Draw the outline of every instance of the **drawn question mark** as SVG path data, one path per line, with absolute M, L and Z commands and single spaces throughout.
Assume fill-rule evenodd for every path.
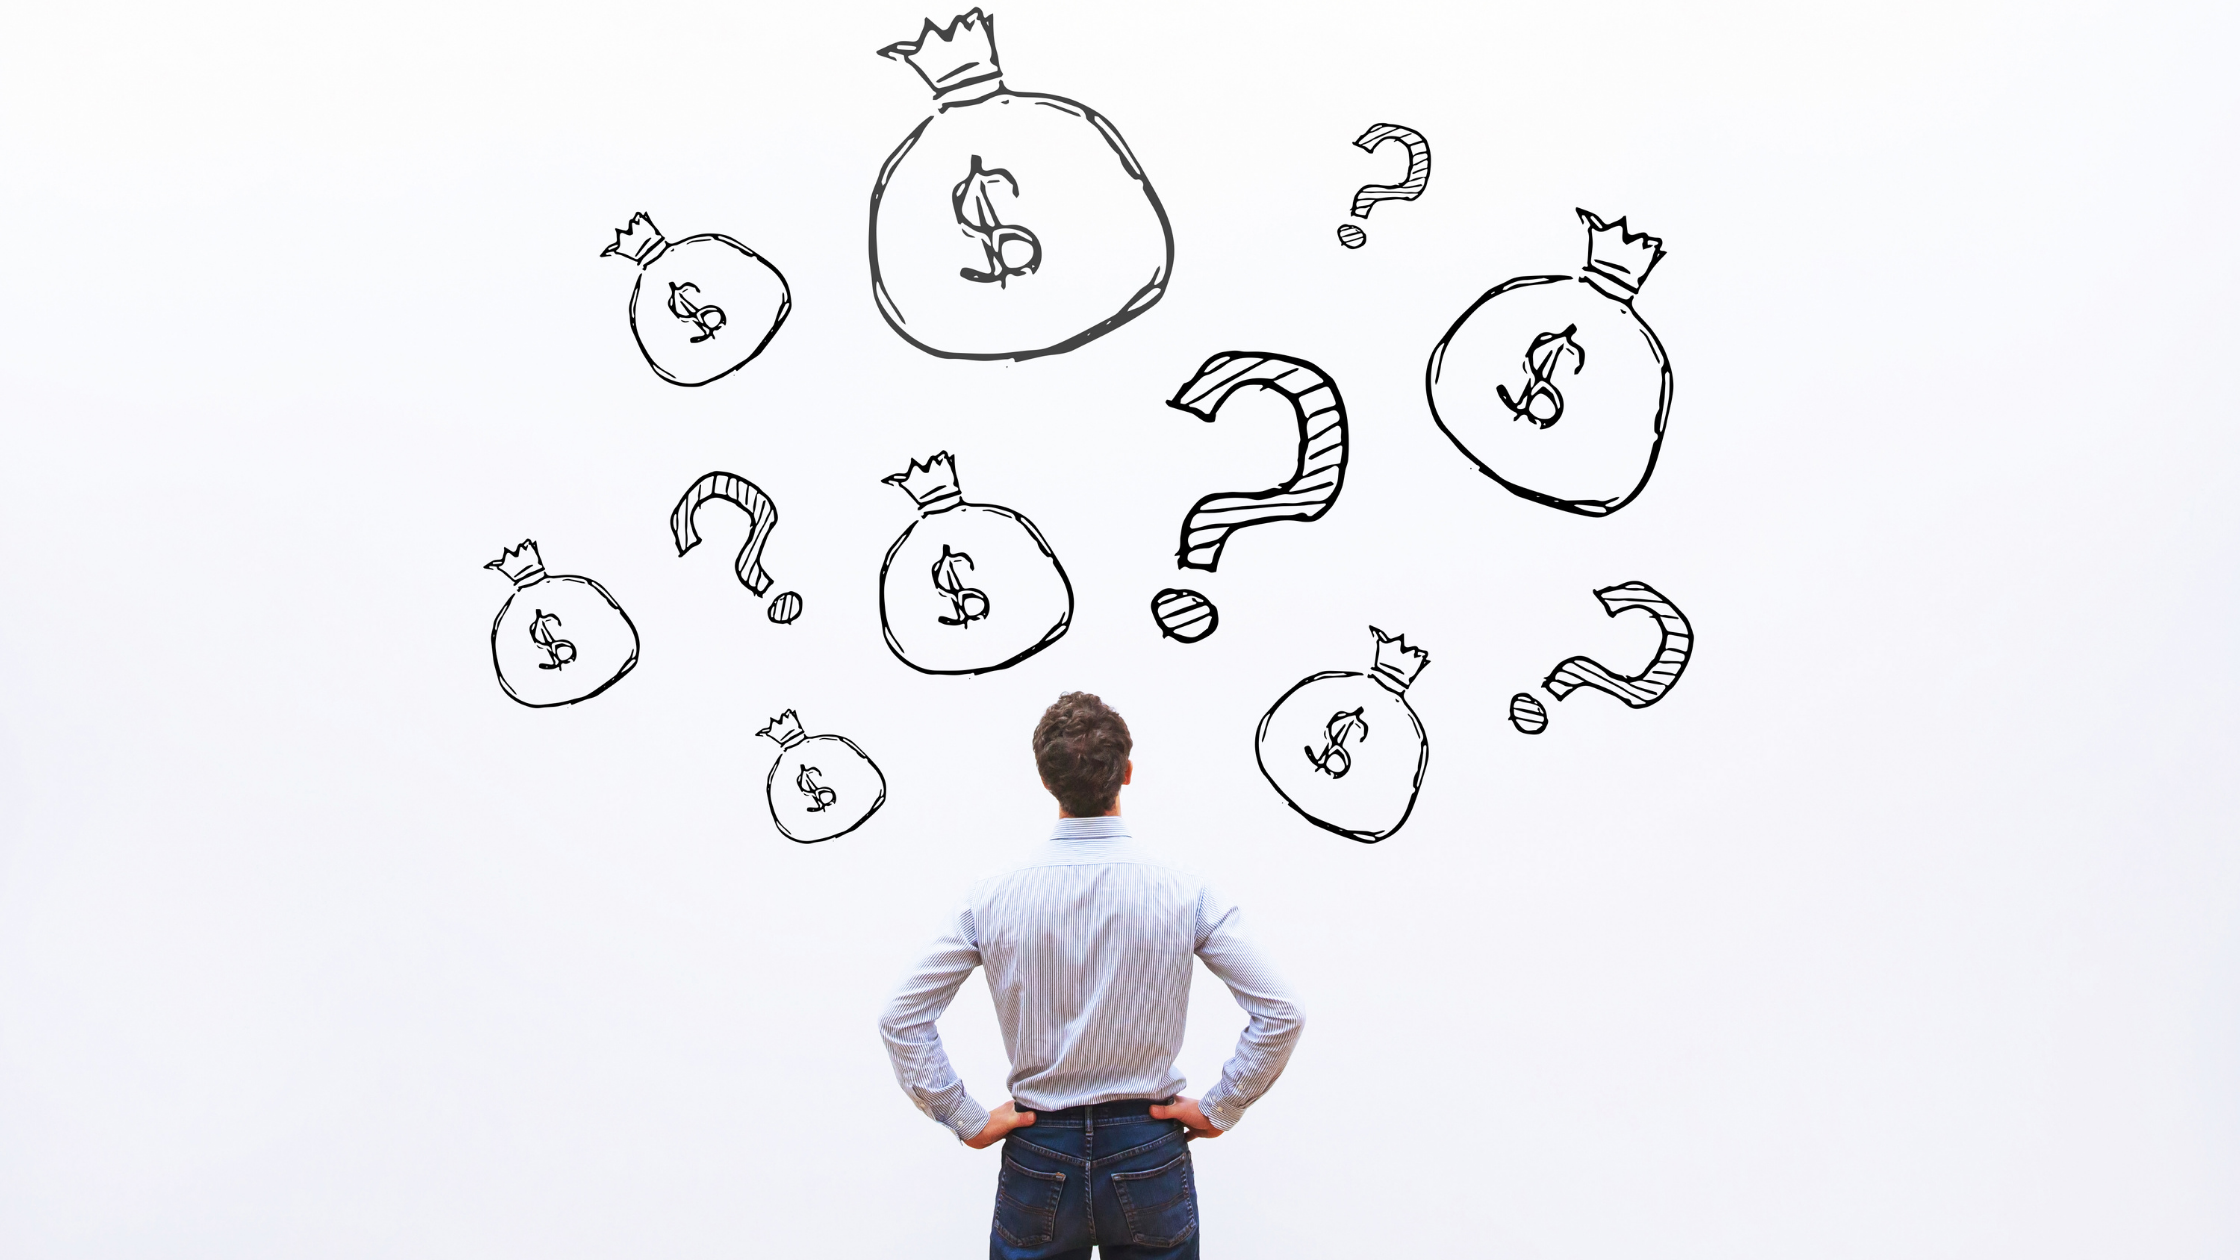
M 1167 404 L 1211 423 L 1229 397 L 1244 388 L 1265 388 L 1283 397 L 1292 406 L 1297 426 L 1296 464 L 1292 476 L 1280 485 L 1257 492 L 1216 492 L 1201 498 L 1183 518 L 1177 567 L 1216 571 L 1225 541 L 1238 530 L 1276 520 L 1316 521 L 1328 511 L 1342 488 L 1348 452 L 1345 406 L 1336 386 L 1318 366 L 1289 356 L 1258 352 L 1226 352 L 1210 357 Z M 1208 597 L 1194 590 L 1167 588 L 1152 598 L 1152 613 L 1163 635 L 1191 644 L 1204 639 L 1218 627 L 1218 611 Z
M 1388 141 L 1398 140 L 1405 145 L 1409 155 L 1408 171 L 1404 181 L 1395 185 L 1365 185 L 1355 193 L 1351 209 L 1352 217 L 1366 219 L 1377 202 L 1387 200 L 1413 200 L 1419 198 L 1427 187 L 1431 164 L 1430 148 L 1425 137 L 1411 128 L 1394 124 L 1379 123 L 1371 127 L 1352 143 L 1355 147 L 1371 152 Z M 1365 230 L 1351 222 L 1337 227 L 1338 240 L 1348 249 L 1359 249 L 1367 240 Z
M 753 483 L 733 473 L 718 471 L 703 475 L 690 486 L 671 513 L 671 530 L 680 558 L 700 543 L 694 516 L 701 505 L 710 500 L 725 500 L 744 510 L 750 518 L 750 536 L 737 555 L 734 566 L 739 582 L 758 598 L 767 592 L 773 581 L 761 564 L 761 554 L 777 524 L 777 508 L 769 496 Z M 798 593 L 784 592 L 771 601 L 766 614 L 773 623 L 789 624 L 799 616 L 804 603 Z
M 1620 674 L 1586 656 L 1569 657 L 1559 663 L 1541 685 L 1559 701 L 1582 688 L 1605 692 L 1617 697 L 1630 708 L 1641 709 L 1659 702 L 1677 682 L 1689 659 L 1694 639 L 1689 621 L 1674 604 L 1646 583 L 1633 580 L 1593 592 L 1611 618 L 1629 610 L 1647 611 L 1658 623 L 1661 643 L 1648 665 L 1639 674 Z M 1510 721 L 1522 734 L 1538 734 L 1547 727 L 1546 709 L 1530 692 L 1520 692 L 1510 700 Z

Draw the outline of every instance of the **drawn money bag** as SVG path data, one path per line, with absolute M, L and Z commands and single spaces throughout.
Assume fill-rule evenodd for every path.
M 1072 350 L 1134 318 L 1160 300 L 1172 269 L 1173 240 L 1161 204 L 1119 132 L 1097 112 L 1063 97 L 1009 91 L 1001 80 L 991 19 L 976 8 L 939 30 L 928 19 L 918 39 L 883 48 L 880 55 L 908 62 L 934 91 L 935 113 L 907 136 L 882 167 L 871 197 L 870 255 L 875 300 L 889 324 L 906 339 L 938 357 L 1020 359 Z
M 1262 772 L 1291 806 L 1317 825 L 1369 844 L 1396 833 L 1409 816 L 1427 765 L 1428 747 L 1423 729 L 1404 694 L 1429 660 L 1428 654 L 1371 626 L 1376 641 L 1374 667 L 1369 673 L 1325 672 L 1307 678 L 1288 690 L 1262 719 L 1256 735 L 1256 752 Z
M 883 479 L 909 493 L 922 515 L 890 547 L 881 570 L 880 609 L 887 644 L 897 657 L 919 671 L 938 674 L 976 674 L 1008 667 L 1057 641 L 1069 627 L 1073 601 L 1070 581 L 1034 523 L 1008 508 L 965 502 L 959 492 L 954 457 L 943 451 L 924 463 L 912 461 L 907 471 Z
M 508 696 L 530 707 L 564 706 L 599 694 L 634 668 L 638 652 L 638 637 L 632 621 L 599 583 L 581 576 L 547 575 L 534 540 L 526 540 L 484 567 L 499 570 L 516 588 L 498 614 L 492 630 L 492 652 L 498 679 Z
M 720 378 L 755 358 L 778 330 L 790 311 L 790 292 L 784 277 L 767 261 L 728 235 L 702 234 L 672 242 L 665 239 L 647 215 L 637 213 L 600 256 L 624 256 L 642 268 L 630 299 L 629 322 L 645 359 L 657 374 L 676 385 L 699 386 Z
M 1509 280 L 1482 295 L 1434 348 L 1427 369 L 1427 389 L 1435 421 L 1481 470 L 1521 497 L 1567 511 L 1596 517 L 1616 512 L 1641 492 L 1654 468 L 1671 398 L 1672 378 L 1662 345 L 1633 309 L 1634 296 L 1663 253 L 1660 239 L 1627 231 L 1623 217 L 1614 226 L 1583 209 L 1576 212 L 1588 229 L 1588 260 L 1577 276 L 1530 276 Z
M 783 834 L 797 843 L 814 843 L 846 834 L 865 822 L 885 801 L 885 781 L 879 769 L 854 742 L 836 735 L 805 736 L 795 711 L 788 709 L 757 733 L 780 744 L 781 752 L 766 782 L 766 794 L 774 823 Z

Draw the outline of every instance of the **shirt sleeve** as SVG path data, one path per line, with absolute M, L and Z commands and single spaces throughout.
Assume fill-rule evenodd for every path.
M 939 937 L 890 1000 L 879 1024 L 899 1085 L 921 1111 L 956 1134 L 960 1141 L 975 1137 L 987 1124 L 991 1114 L 971 1097 L 945 1054 L 935 1024 L 967 977 L 982 963 L 972 913 L 968 906 Z
M 1305 1025 L 1302 1013 L 1266 958 L 1243 932 L 1240 910 L 1209 889 L 1200 892 L 1195 952 L 1213 974 L 1224 981 L 1249 1021 L 1222 1073 L 1221 1079 L 1200 1098 L 1200 1107 L 1214 1128 L 1227 1132 L 1281 1074 Z

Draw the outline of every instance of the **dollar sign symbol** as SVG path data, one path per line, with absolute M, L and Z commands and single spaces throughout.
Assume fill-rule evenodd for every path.
M 1310 746 L 1303 749 L 1310 764 L 1334 780 L 1344 777 L 1351 769 L 1352 759 L 1346 748 L 1348 740 L 1357 735 L 1364 742 L 1368 736 L 1368 726 L 1363 717 L 1364 708 L 1334 713 L 1326 726 L 1326 744 L 1319 754 Z
M 967 232 L 977 237 L 985 255 L 987 271 L 960 268 L 960 275 L 968 281 L 1006 286 L 1010 276 L 1032 274 L 1039 266 L 1042 254 L 1038 238 L 1025 227 L 1003 223 L 995 209 L 994 192 L 1000 182 L 1014 199 L 1019 195 L 1019 183 L 1006 169 L 984 169 L 980 155 L 973 155 L 967 177 L 953 189 L 952 201 L 956 219 Z
M 671 282 L 667 308 L 679 320 L 690 323 L 701 329 L 700 334 L 689 339 L 693 344 L 710 339 L 725 325 L 727 318 L 722 308 L 714 305 L 695 303 L 690 295 L 698 293 L 697 284 L 690 282 Z
M 1505 385 L 1497 385 L 1497 392 L 1514 416 L 1528 421 L 1543 429 L 1550 427 L 1561 417 L 1564 405 L 1561 393 L 1552 382 L 1566 355 L 1573 357 L 1572 374 L 1576 375 L 1584 366 L 1584 349 L 1573 339 L 1578 327 L 1575 323 L 1560 332 L 1539 334 L 1531 343 L 1523 360 L 1528 377 L 1519 397 L 1512 398 Z
M 940 624 L 964 626 L 989 615 L 989 599 L 982 590 L 964 585 L 959 569 L 968 571 L 974 566 L 969 553 L 954 552 L 944 543 L 942 554 L 931 568 L 933 586 L 951 600 L 953 616 L 937 618 Z
M 819 783 L 816 776 L 821 773 L 820 768 L 805 765 L 798 772 L 796 782 L 797 788 L 814 802 L 808 808 L 808 812 L 820 812 L 836 803 L 837 795 L 836 791 Z
M 546 651 L 550 658 L 549 662 L 539 663 L 538 669 L 559 669 L 576 658 L 576 647 L 571 641 L 555 637 L 552 629 L 562 624 L 558 616 L 545 613 L 538 608 L 528 631 L 533 642 Z

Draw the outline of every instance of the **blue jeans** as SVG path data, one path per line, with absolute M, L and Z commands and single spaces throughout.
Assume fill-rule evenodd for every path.
M 1135 1100 L 1037 1113 L 1034 1125 L 1015 1130 L 1004 1139 L 989 1256 L 993 1260 L 1088 1260 L 1092 1245 L 1104 1260 L 1196 1260 L 1199 1256 L 1195 1183 L 1183 1124 L 1148 1116 L 1149 1101 Z

